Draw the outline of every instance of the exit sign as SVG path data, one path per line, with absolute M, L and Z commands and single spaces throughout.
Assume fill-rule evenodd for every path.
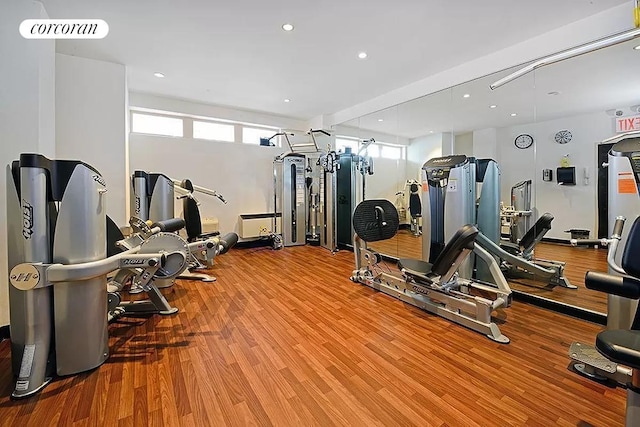
M 615 119 L 616 121 L 616 133 L 625 132 L 636 131 L 640 131 L 640 114 L 635 116 L 621 117 Z

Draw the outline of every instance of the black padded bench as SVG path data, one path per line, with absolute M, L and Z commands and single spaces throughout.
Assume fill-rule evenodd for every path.
M 423 281 L 429 283 L 433 283 L 434 278 L 441 277 L 440 282 L 447 282 L 455 272 L 459 264 L 462 260 L 458 259 L 463 255 L 466 256 L 474 247 L 474 242 L 478 233 L 477 227 L 470 225 L 465 225 L 455 233 L 436 259 L 433 264 L 420 260 L 403 258 L 398 260 L 398 268 L 404 273 L 412 277 L 417 281 Z
M 550 213 L 544 213 L 528 231 L 527 231 L 518 244 L 510 243 L 501 243 L 501 247 L 505 250 L 512 253 L 517 254 L 527 259 L 531 257 L 534 248 L 537 244 L 551 228 L 551 224 L 554 218 Z

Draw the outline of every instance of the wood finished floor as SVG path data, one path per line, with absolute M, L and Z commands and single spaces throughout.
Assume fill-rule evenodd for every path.
M 541 242 L 536 247 L 535 252 L 536 258 L 562 261 L 566 262 L 565 275 L 573 285 L 577 285 L 579 289 L 569 289 L 557 286 L 551 286 L 540 281 L 527 279 L 508 279 L 512 289 L 598 312 L 607 313 L 607 299 L 605 294 L 587 289 L 584 284 L 584 276 L 588 270 L 607 271 L 607 249 L 595 249 L 591 247 L 573 247 L 569 245 Z M 413 235 L 409 230 L 402 229 L 391 239 L 373 243 L 370 247 L 381 253 L 400 258 L 422 258 L 422 239 Z
M 586 379 L 568 370 L 567 346 L 574 340 L 591 343 L 601 327 L 517 302 L 497 313 L 502 331 L 512 340 L 508 345 L 494 343 L 481 335 L 348 280 L 353 264 L 353 253 L 342 251 L 334 255 L 321 248 L 306 246 L 273 251 L 269 249 L 235 249 L 218 258 L 212 271 L 218 278 L 217 283 L 182 282 L 173 287 L 167 297 L 181 311 L 173 316 L 126 320 L 111 326 L 111 356 L 105 364 L 92 372 L 56 380 L 36 397 L 19 402 L 8 399 L 14 385 L 10 373 L 9 342 L 0 343 L 0 425 L 5 426 L 243 426 L 247 425 L 308 426 L 350 425 L 355 426 L 587 426 L 623 426 L 625 392 Z

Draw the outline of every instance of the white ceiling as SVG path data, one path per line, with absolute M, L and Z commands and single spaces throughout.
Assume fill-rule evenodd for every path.
M 387 0 L 326 0 L 322 1 L 284 0 L 263 1 L 255 0 L 216 1 L 206 0 L 173 1 L 163 0 L 42 0 L 50 18 L 93 18 L 106 20 L 110 27 L 110 34 L 103 40 L 57 41 L 57 50 L 62 53 L 126 64 L 131 90 L 306 119 L 335 112 L 460 64 L 623 3 L 628 0 L 538 0 L 532 1 L 494 0 L 490 2 L 473 0 L 408 0 L 391 2 Z M 286 22 L 294 23 L 296 29 L 288 34 L 280 26 Z M 358 60 L 356 54 L 365 50 L 370 56 L 365 60 Z M 159 79 L 152 75 L 157 71 L 165 73 L 167 78 Z
M 640 44 L 640 38 L 631 41 L 540 68 L 495 90 L 489 88 L 490 84 L 520 68 L 518 67 L 488 76 L 350 121 L 347 125 L 362 130 L 362 136 L 366 138 L 366 130 L 413 138 L 431 133 L 452 132 L 457 134 L 490 127 L 497 128 L 548 120 L 556 118 L 621 108 L 625 116 L 634 113 L 629 107 L 636 106 L 635 114 L 639 113 L 640 103 L 640 50 L 632 49 Z M 550 96 L 549 92 L 560 92 Z M 496 104 L 494 110 L 488 107 Z M 464 98 L 465 93 L 471 96 Z

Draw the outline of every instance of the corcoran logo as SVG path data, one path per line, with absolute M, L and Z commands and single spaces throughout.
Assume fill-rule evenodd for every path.
M 433 160 L 433 163 L 446 163 L 450 161 L 452 159 L 448 158 L 445 158 L 441 159 L 437 159 Z
M 109 30 L 109 26 L 104 20 L 98 19 L 26 19 L 20 24 L 19 29 L 20 34 L 25 38 L 30 39 L 101 39 L 107 36 Z
M 25 239 L 30 239 L 33 233 L 33 228 L 34 224 L 33 221 L 33 206 L 24 200 L 22 202 L 23 226 L 22 234 Z

